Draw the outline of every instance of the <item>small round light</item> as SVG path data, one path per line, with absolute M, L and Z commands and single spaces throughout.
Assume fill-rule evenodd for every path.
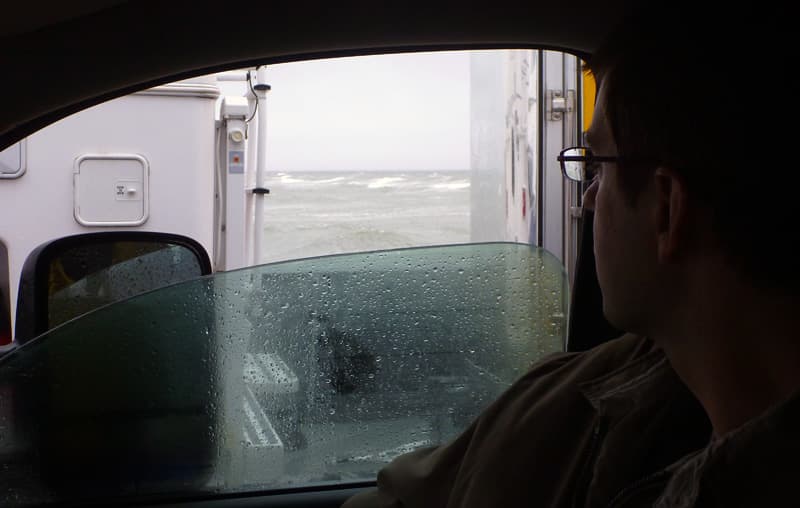
M 244 135 L 242 131 L 240 130 L 232 130 L 229 135 L 231 140 L 232 141 L 236 143 L 241 143 L 244 139 Z

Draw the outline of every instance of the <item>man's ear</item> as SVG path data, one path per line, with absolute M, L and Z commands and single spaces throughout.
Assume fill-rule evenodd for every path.
M 679 254 L 689 237 L 689 201 L 685 178 L 671 169 L 660 167 L 654 172 L 655 202 L 655 222 L 657 238 L 657 250 L 659 261 L 666 263 L 673 261 Z

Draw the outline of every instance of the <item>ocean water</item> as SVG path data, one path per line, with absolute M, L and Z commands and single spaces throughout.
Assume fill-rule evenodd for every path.
M 330 254 L 427 245 L 437 245 L 468 242 L 470 238 L 470 171 L 348 172 L 279 172 L 267 176 L 267 187 L 271 190 L 265 205 L 264 262 L 268 262 Z

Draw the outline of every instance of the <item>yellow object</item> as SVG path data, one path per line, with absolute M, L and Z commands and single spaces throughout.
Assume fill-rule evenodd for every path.
M 583 112 L 583 132 L 587 131 L 591 123 L 596 96 L 596 82 L 593 75 L 590 71 L 586 70 L 583 73 L 583 96 L 582 100 Z

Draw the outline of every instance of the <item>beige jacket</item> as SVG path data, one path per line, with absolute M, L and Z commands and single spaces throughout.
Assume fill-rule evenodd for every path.
M 663 491 L 669 476 L 660 471 L 709 443 L 711 427 L 701 406 L 677 377 L 661 351 L 648 340 L 628 334 L 585 353 L 560 354 L 538 363 L 486 410 L 466 431 L 447 445 L 416 451 L 399 457 L 378 473 L 377 489 L 351 498 L 344 508 L 389 507 L 575 507 L 604 508 L 630 502 L 649 507 Z

